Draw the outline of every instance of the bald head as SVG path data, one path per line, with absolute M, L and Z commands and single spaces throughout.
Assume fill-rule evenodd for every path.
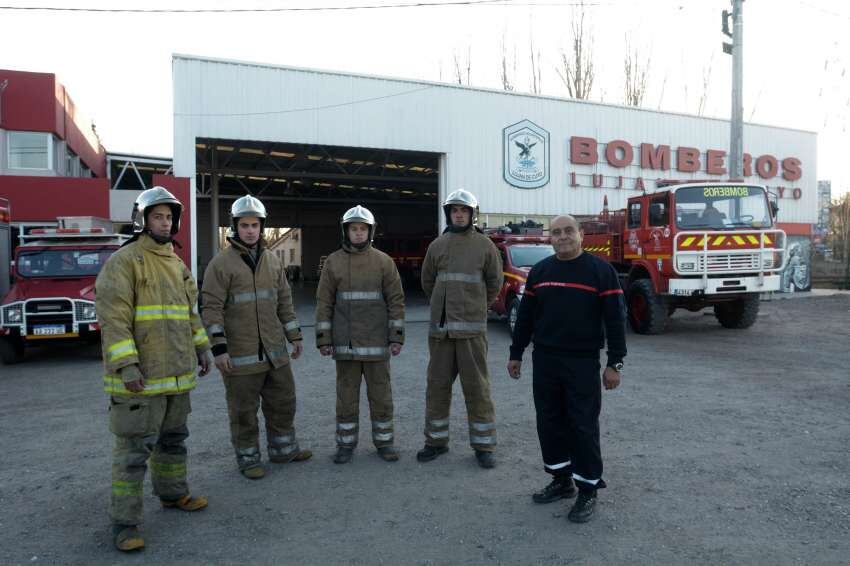
M 557 258 L 561 260 L 568 260 L 575 259 L 583 252 L 581 247 L 583 235 L 576 219 L 569 215 L 560 215 L 553 218 L 550 222 L 550 241 L 555 251 Z

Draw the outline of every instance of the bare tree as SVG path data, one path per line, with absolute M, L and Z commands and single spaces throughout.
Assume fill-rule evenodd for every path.
M 632 51 L 630 39 L 627 39 L 626 52 L 624 60 L 624 72 L 625 86 L 624 90 L 625 104 L 629 106 L 641 106 L 646 93 L 647 80 L 650 66 L 650 58 L 648 55 L 642 63 L 640 58 L 640 54 L 637 46 Z
M 541 57 L 538 49 L 535 53 L 535 48 L 532 34 L 530 34 L 529 42 L 531 67 L 531 92 L 535 94 L 540 94 L 542 89 L 541 64 L 540 65 Z
M 835 257 L 846 262 L 848 271 L 847 276 L 850 280 L 850 193 L 845 193 L 842 198 L 834 201 L 830 207 L 828 237 Z
M 706 104 L 709 94 L 709 87 L 711 83 L 711 77 L 714 57 L 714 53 L 713 51 L 707 67 L 703 68 L 702 92 L 698 103 L 697 116 L 703 116 Z
M 516 46 L 514 49 L 512 65 L 509 64 L 508 59 L 506 40 L 506 32 L 503 31 L 501 46 L 501 78 L 502 86 L 505 91 L 512 91 L 516 89 L 512 78 L 516 76 L 516 68 L 517 64 L 516 57 Z
M 665 75 L 661 85 L 660 93 L 659 98 L 657 110 L 661 110 L 666 84 L 668 79 L 668 75 L 666 72 Z
M 593 52 L 593 40 L 591 26 L 585 24 L 586 8 L 582 0 L 577 13 L 574 9 L 571 24 L 571 36 L 572 46 L 569 55 L 562 48 L 561 53 L 561 67 L 556 67 L 556 71 L 564 84 L 570 97 L 578 99 L 588 99 L 592 90 L 594 78 Z
M 457 52 L 453 54 L 455 73 L 455 79 L 458 85 L 470 85 L 471 67 L 471 44 L 467 49 L 466 62 L 462 62 L 458 57 Z

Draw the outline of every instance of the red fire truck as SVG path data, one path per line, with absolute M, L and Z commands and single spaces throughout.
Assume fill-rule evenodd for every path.
M 112 254 L 128 237 L 113 233 L 111 221 L 89 217 L 60 217 L 57 229 L 35 229 L 21 238 L 22 242 L 15 252 L 14 283 L 0 304 L 0 359 L 7 364 L 22 362 L 26 346 L 47 341 L 81 339 L 95 342 L 99 335 L 94 302 L 94 285 L 98 272 Z
M 521 298 L 523 294 L 528 273 L 533 265 L 554 253 L 549 237 L 542 235 L 542 229 L 532 230 L 522 230 L 518 233 L 509 233 L 500 229 L 487 233 L 498 249 L 502 258 L 504 282 L 497 298 L 489 308 L 496 314 L 507 318 L 511 331 L 513 331 Z
M 658 334 L 664 331 L 670 314 L 679 308 L 697 311 L 712 306 L 716 317 L 725 328 L 747 328 L 756 321 L 761 293 L 779 291 L 781 274 L 786 261 L 786 234 L 775 226 L 777 207 L 764 186 L 736 182 L 708 183 L 673 184 L 656 192 L 628 198 L 627 209 L 609 212 L 606 204 L 602 214 L 592 220 L 581 222 L 584 233 L 584 249 L 612 263 L 620 274 L 627 297 L 630 325 L 637 333 Z
M 11 249 L 11 232 L 10 228 L 11 218 L 11 212 L 9 202 L 6 198 L 0 198 L 0 298 L 8 292 L 10 283 Z

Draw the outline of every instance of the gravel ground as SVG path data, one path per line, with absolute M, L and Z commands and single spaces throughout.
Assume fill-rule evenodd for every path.
M 520 382 L 509 380 L 504 369 L 510 336 L 503 322 L 491 321 L 489 358 L 499 431 L 498 466 L 491 471 L 478 468 L 468 443 L 465 412 L 458 383 L 453 401 L 451 452 L 431 463 L 416 463 L 415 451 L 421 447 L 427 357 L 425 307 L 421 297 L 410 299 L 407 346 L 393 364 L 397 443 L 403 459 L 390 465 L 378 459 L 369 441 L 368 411 L 363 391 L 361 444 L 351 465 L 334 465 L 334 365 L 312 348 L 312 328 L 305 329 L 310 348 L 294 365 L 298 392 L 297 429 L 302 445 L 315 451 L 312 461 L 272 466 L 266 478 L 252 483 L 238 475 L 229 442 L 223 384 L 215 371 L 192 394 L 194 410 L 189 422 L 190 483 L 195 493 L 210 495 L 210 508 L 193 516 L 160 509 L 151 495 L 146 498 L 147 549 L 140 555 L 122 555 L 112 549 L 107 515 L 111 444 L 97 352 L 71 345 L 30 351 L 24 364 L 0 367 L 0 470 L 0 564 L 136 564 L 149 561 L 165 564 L 439 564 L 478 563 L 531 564 L 847 564 L 850 553 L 850 295 L 764 302 L 758 324 L 748 331 L 723 330 L 710 315 L 676 312 L 664 337 L 628 336 L 629 354 L 621 388 L 603 394 L 602 443 L 607 489 L 601 491 L 597 514 L 589 524 L 575 525 L 567 521 L 568 502 L 534 505 L 529 494 L 549 481 L 542 469 L 534 422 L 530 366 Z M 302 322 L 313 321 L 307 298 L 298 306 Z

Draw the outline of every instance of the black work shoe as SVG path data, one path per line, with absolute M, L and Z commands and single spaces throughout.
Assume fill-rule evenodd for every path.
M 376 449 L 379 457 L 388 462 L 394 462 L 399 460 L 399 454 L 397 450 L 392 446 L 383 446 Z
M 596 491 L 591 491 L 589 492 L 579 492 L 578 497 L 575 503 L 568 514 L 568 518 L 571 522 L 578 523 L 583 523 L 589 521 L 593 515 L 597 499 Z
M 423 449 L 417 452 L 417 460 L 421 462 L 425 462 L 433 460 L 439 456 L 439 455 L 444 454 L 449 450 L 447 446 L 432 446 L 426 444 Z
M 550 483 L 541 490 L 533 494 L 532 498 L 535 503 L 541 504 L 550 503 L 565 498 L 572 498 L 576 496 L 577 490 L 571 477 L 555 477 Z
M 344 446 L 339 446 L 336 454 L 333 461 L 338 464 L 342 464 L 347 463 L 351 460 L 353 453 L 354 449 L 352 447 Z
M 476 450 L 475 452 L 476 458 L 480 467 L 487 469 L 495 467 L 495 458 L 494 460 L 493 452 Z

